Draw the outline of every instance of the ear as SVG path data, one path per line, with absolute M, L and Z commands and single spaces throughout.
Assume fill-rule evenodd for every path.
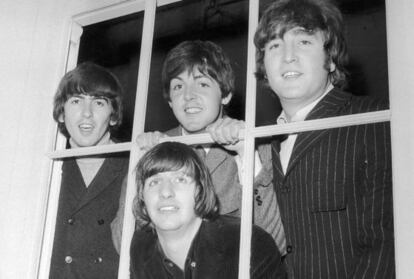
M 58 118 L 58 122 L 60 123 L 64 123 L 64 115 L 65 114 L 61 113 Z
M 330 71 L 329 72 L 331 73 L 335 71 L 336 69 L 336 65 L 331 61 L 329 66 L 331 67 L 329 67 Z
M 116 125 L 118 121 L 114 119 L 110 119 L 109 125 L 112 126 Z
M 232 97 L 232 93 L 230 92 L 226 97 L 222 98 L 222 102 L 221 100 L 222 105 L 226 105 L 230 102 Z

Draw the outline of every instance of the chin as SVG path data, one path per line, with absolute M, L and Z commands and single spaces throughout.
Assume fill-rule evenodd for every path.
M 184 129 L 189 133 L 201 133 L 205 131 L 205 126 L 199 127 L 195 126 L 185 127 L 183 126 Z

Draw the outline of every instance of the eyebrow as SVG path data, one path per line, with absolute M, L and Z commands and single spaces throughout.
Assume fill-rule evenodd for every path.
M 74 94 L 70 97 L 72 97 L 84 99 L 87 97 L 89 97 L 93 99 L 101 99 L 105 100 L 109 102 L 109 98 L 103 95 L 96 95 L 80 93 L 81 94 L 78 93 Z
M 297 28 L 292 28 L 294 29 L 293 32 L 295 35 L 302 34 L 311 35 L 315 34 L 315 30 L 311 29 L 307 29 L 303 27 L 295 27 Z
M 208 75 L 200 73 L 196 75 L 193 75 L 193 76 L 195 80 L 203 78 L 206 78 L 210 80 L 213 80 L 213 78 Z

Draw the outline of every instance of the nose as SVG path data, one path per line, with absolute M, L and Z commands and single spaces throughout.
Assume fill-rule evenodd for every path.
M 83 116 L 88 118 L 92 116 L 92 106 L 91 102 L 85 102 L 83 105 L 82 110 L 82 114 Z
M 186 100 L 190 100 L 194 98 L 195 98 L 195 93 L 194 95 L 196 88 L 195 90 L 195 86 L 188 86 L 185 90 L 184 95 L 184 99 Z
M 160 188 L 160 196 L 165 199 L 173 197 L 174 195 L 173 183 L 169 180 L 165 180 Z
M 287 63 L 291 63 L 296 61 L 297 60 L 296 51 L 295 47 L 293 43 L 286 43 L 284 47 L 284 61 Z

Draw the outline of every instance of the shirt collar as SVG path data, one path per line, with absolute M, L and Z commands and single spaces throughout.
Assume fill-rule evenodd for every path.
M 332 90 L 335 87 L 331 84 L 330 83 L 327 87 L 325 92 L 315 100 L 309 104 L 297 111 L 295 115 L 292 116 L 290 122 L 296 122 L 305 120 L 306 117 L 309 113 L 320 101 L 324 96 L 328 94 L 328 92 Z M 289 122 L 284 110 L 283 110 L 277 119 L 277 124 L 284 124 Z

